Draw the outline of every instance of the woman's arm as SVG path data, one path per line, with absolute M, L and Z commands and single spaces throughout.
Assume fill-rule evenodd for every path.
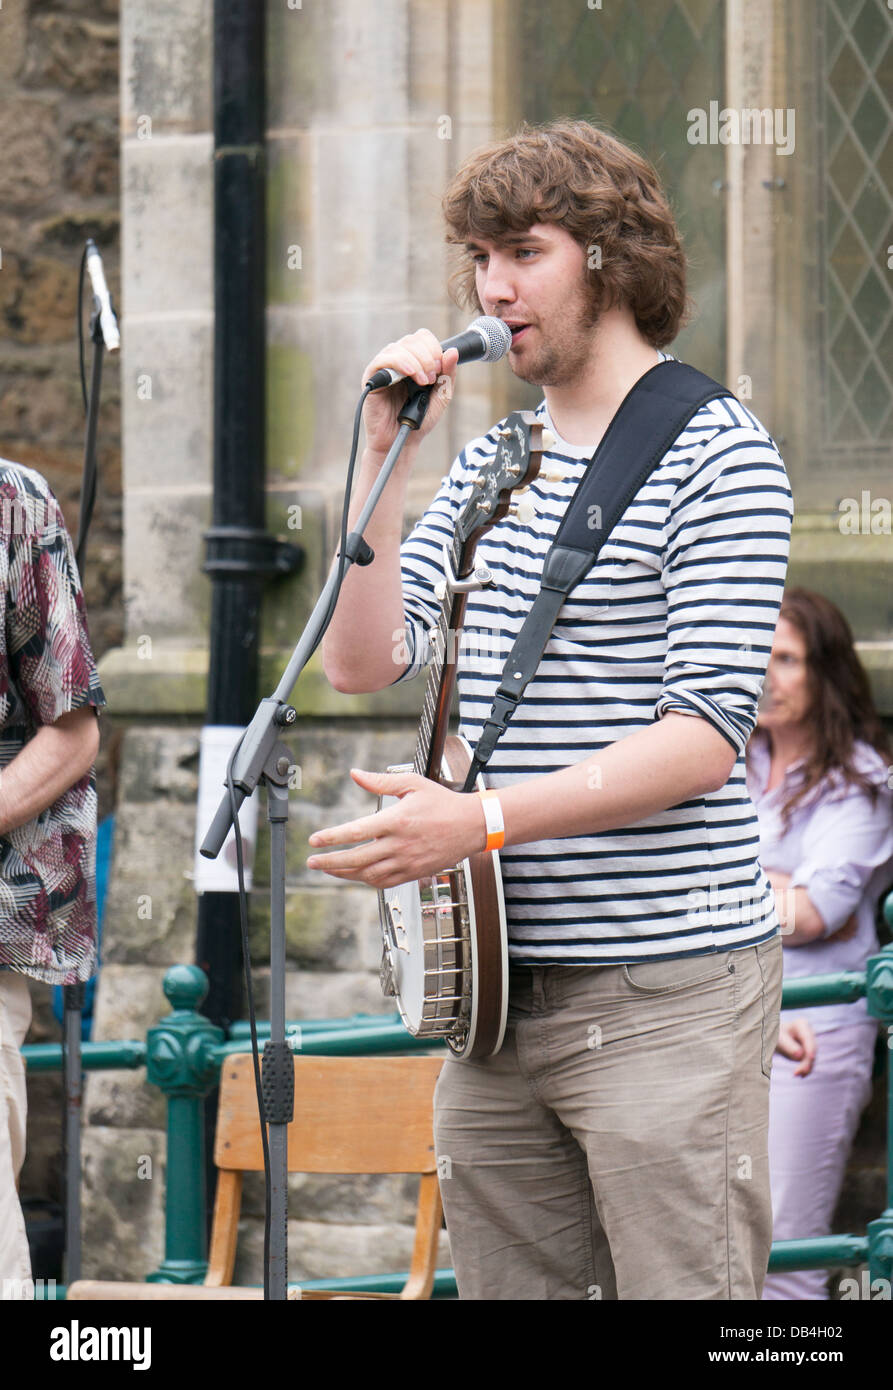
M 781 934 L 787 947 L 807 944 L 824 936 L 826 924 L 809 896 L 806 888 L 801 886 L 790 888 L 791 874 L 776 870 L 763 869 L 775 893 L 776 908 L 781 928 Z
M 804 826 L 801 860 L 790 873 L 764 868 L 775 892 L 785 945 L 802 945 L 849 931 L 873 872 L 893 857 L 893 815 L 890 792 L 882 787 L 874 806 L 863 789 L 851 785 L 845 797 L 837 797 L 815 806 Z

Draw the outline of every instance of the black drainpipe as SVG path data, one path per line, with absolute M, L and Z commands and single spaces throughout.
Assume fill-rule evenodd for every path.
M 266 348 L 265 5 L 255 0 L 214 0 L 214 106 L 214 487 L 212 528 L 207 532 L 204 570 L 213 581 L 206 724 L 246 725 L 258 703 L 259 632 L 263 586 L 270 577 L 296 571 L 303 557 L 300 548 L 280 542 L 265 530 L 265 354 Z M 199 896 L 196 959 L 209 976 L 210 989 L 202 1011 L 222 1028 L 243 1015 L 242 965 L 237 894 L 217 892 Z M 207 1105 L 208 1133 L 213 1133 L 217 1104 Z

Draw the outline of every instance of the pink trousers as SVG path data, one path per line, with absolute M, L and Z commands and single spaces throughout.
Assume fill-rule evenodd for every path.
M 817 1237 L 829 1234 L 854 1136 L 871 1094 L 871 1074 L 878 1023 L 870 1020 L 816 1034 L 816 1060 L 808 1076 L 793 1076 L 797 1063 L 777 1052 L 773 1058 L 769 1118 L 769 1162 L 773 1212 L 773 1241 Z M 827 1300 L 828 1271 L 819 1269 L 767 1275 L 763 1288 L 763 1300 Z

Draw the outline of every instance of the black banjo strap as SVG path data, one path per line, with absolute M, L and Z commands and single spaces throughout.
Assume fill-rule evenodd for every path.
M 728 389 L 694 368 L 672 359 L 657 364 L 633 385 L 613 417 L 573 495 L 544 561 L 542 584 L 504 666 L 490 714 L 474 753 L 462 791 L 472 791 L 479 772 L 484 768 L 537 669 L 565 598 L 595 563 L 601 549 L 640 488 L 701 406 L 713 399 L 732 395 Z

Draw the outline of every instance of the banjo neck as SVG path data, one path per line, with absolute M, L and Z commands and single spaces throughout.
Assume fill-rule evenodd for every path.
M 438 780 L 448 731 L 451 703 L 456 681 L 458 648 L 467 605 L 467 591 L 451 589 L 447 586 L 437 623 L 430 631 L 433 655 L 427 681 L 413 766 L 414 770 L 424 776 Z M 456 554 L 458 537 L 454 537 L 449 553 L 454 574 L 461 579 L 470 575 L 477 536 L 473 535 L 461 548 L 461 555 Z
M 518 514 L 518 506 L 510 506 L 513 492 L 526 489 L 539 473 L 544 442 L 542 422 L 531 412 L 520 411 L 509 414 L 498 433 L 495 457 L 473 481 L 471 491 L 450 544 L 443 547 L 444 577 L 433 591 L 441 604 L 437 624 L 429 630 L 433 654 L 425 692 L 413 770 L 433 780 L 439 780 L 449 727 L 451 700 L 456 686 L 458 646 L 465 618 L 468 592 L 493 584 L 493 577 L 485 567 L 472 567 L 478 538 L 509 513 Z

